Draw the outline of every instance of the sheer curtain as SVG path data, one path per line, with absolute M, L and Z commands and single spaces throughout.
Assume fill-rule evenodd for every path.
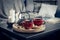
M 3 9 L 5 13 L 8 18 L 8 21 L 12 23 L 16 21 L 18 21 L 19 18 L 18 17 L 21 13 L 21 11 L 25 11 L 25 9 L 24 0 L 2 0 L 3 2 L 3 8 L 5 9 Z
M 33 11 L 34 7 L 34 5 L 33 0 L 26 0 L 26 11 Z

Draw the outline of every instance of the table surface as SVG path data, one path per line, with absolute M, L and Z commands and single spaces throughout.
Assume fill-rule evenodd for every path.
M 42 35 L 49 32 L 56 30 L 60 30 L 60 23 L 53 24 L 49 23 L 47 23 L 45 24 L 46 28 L 44 32 L 34 33 L 20 33 L 16 32 L 11 28 L 13 27 L 7 27 L 9 26 L 5 23 L 0 23 L 0 28 L 1 28 L 9 32 L 21 37 L 28 38 L 34 37 L 40 35 Z

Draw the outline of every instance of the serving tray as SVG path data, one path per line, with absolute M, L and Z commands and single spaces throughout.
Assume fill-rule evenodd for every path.
M 28 33 L 33 33 L 40 32 L 44 31 L 46 27 L 44 26 L 46 25 L 42 25 L 38 27 L 34 26 L 33 29 L 26 29 L 23 27 L 17 24 L 13 24 L 13 30 L 18 31 L 16 32 Z

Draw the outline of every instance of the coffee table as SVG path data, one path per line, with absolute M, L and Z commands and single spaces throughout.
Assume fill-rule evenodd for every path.
M 60 30 L 60 23 L 53 24 L 49 23 L 44 24 L 46 25 L 46 27 L 45 31 L 36 33 L 22 33 L 14 31 L 11 26 L 8 26 L 7 23 L 0 23 L 0 27 L 1 31 L 2 31 L 8 35 L 14 38 L 22 40 L 36 40 L 40 38 L 44 38 L 43 37 L 51 34 L 52 31 L 52 33 L 58 30 Z

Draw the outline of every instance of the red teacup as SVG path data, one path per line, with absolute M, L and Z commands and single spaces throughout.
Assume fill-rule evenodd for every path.
M 33 25 L 33 22 L 28 20 L 25 20 L 22 24 L 22 26 L 26 28 L 27 29 L 32 29 Z
M 43 24 L 44 21 L 40 18 L 36 18 L 33 20 L 34 24 L 35 25 L 39 26 Z

